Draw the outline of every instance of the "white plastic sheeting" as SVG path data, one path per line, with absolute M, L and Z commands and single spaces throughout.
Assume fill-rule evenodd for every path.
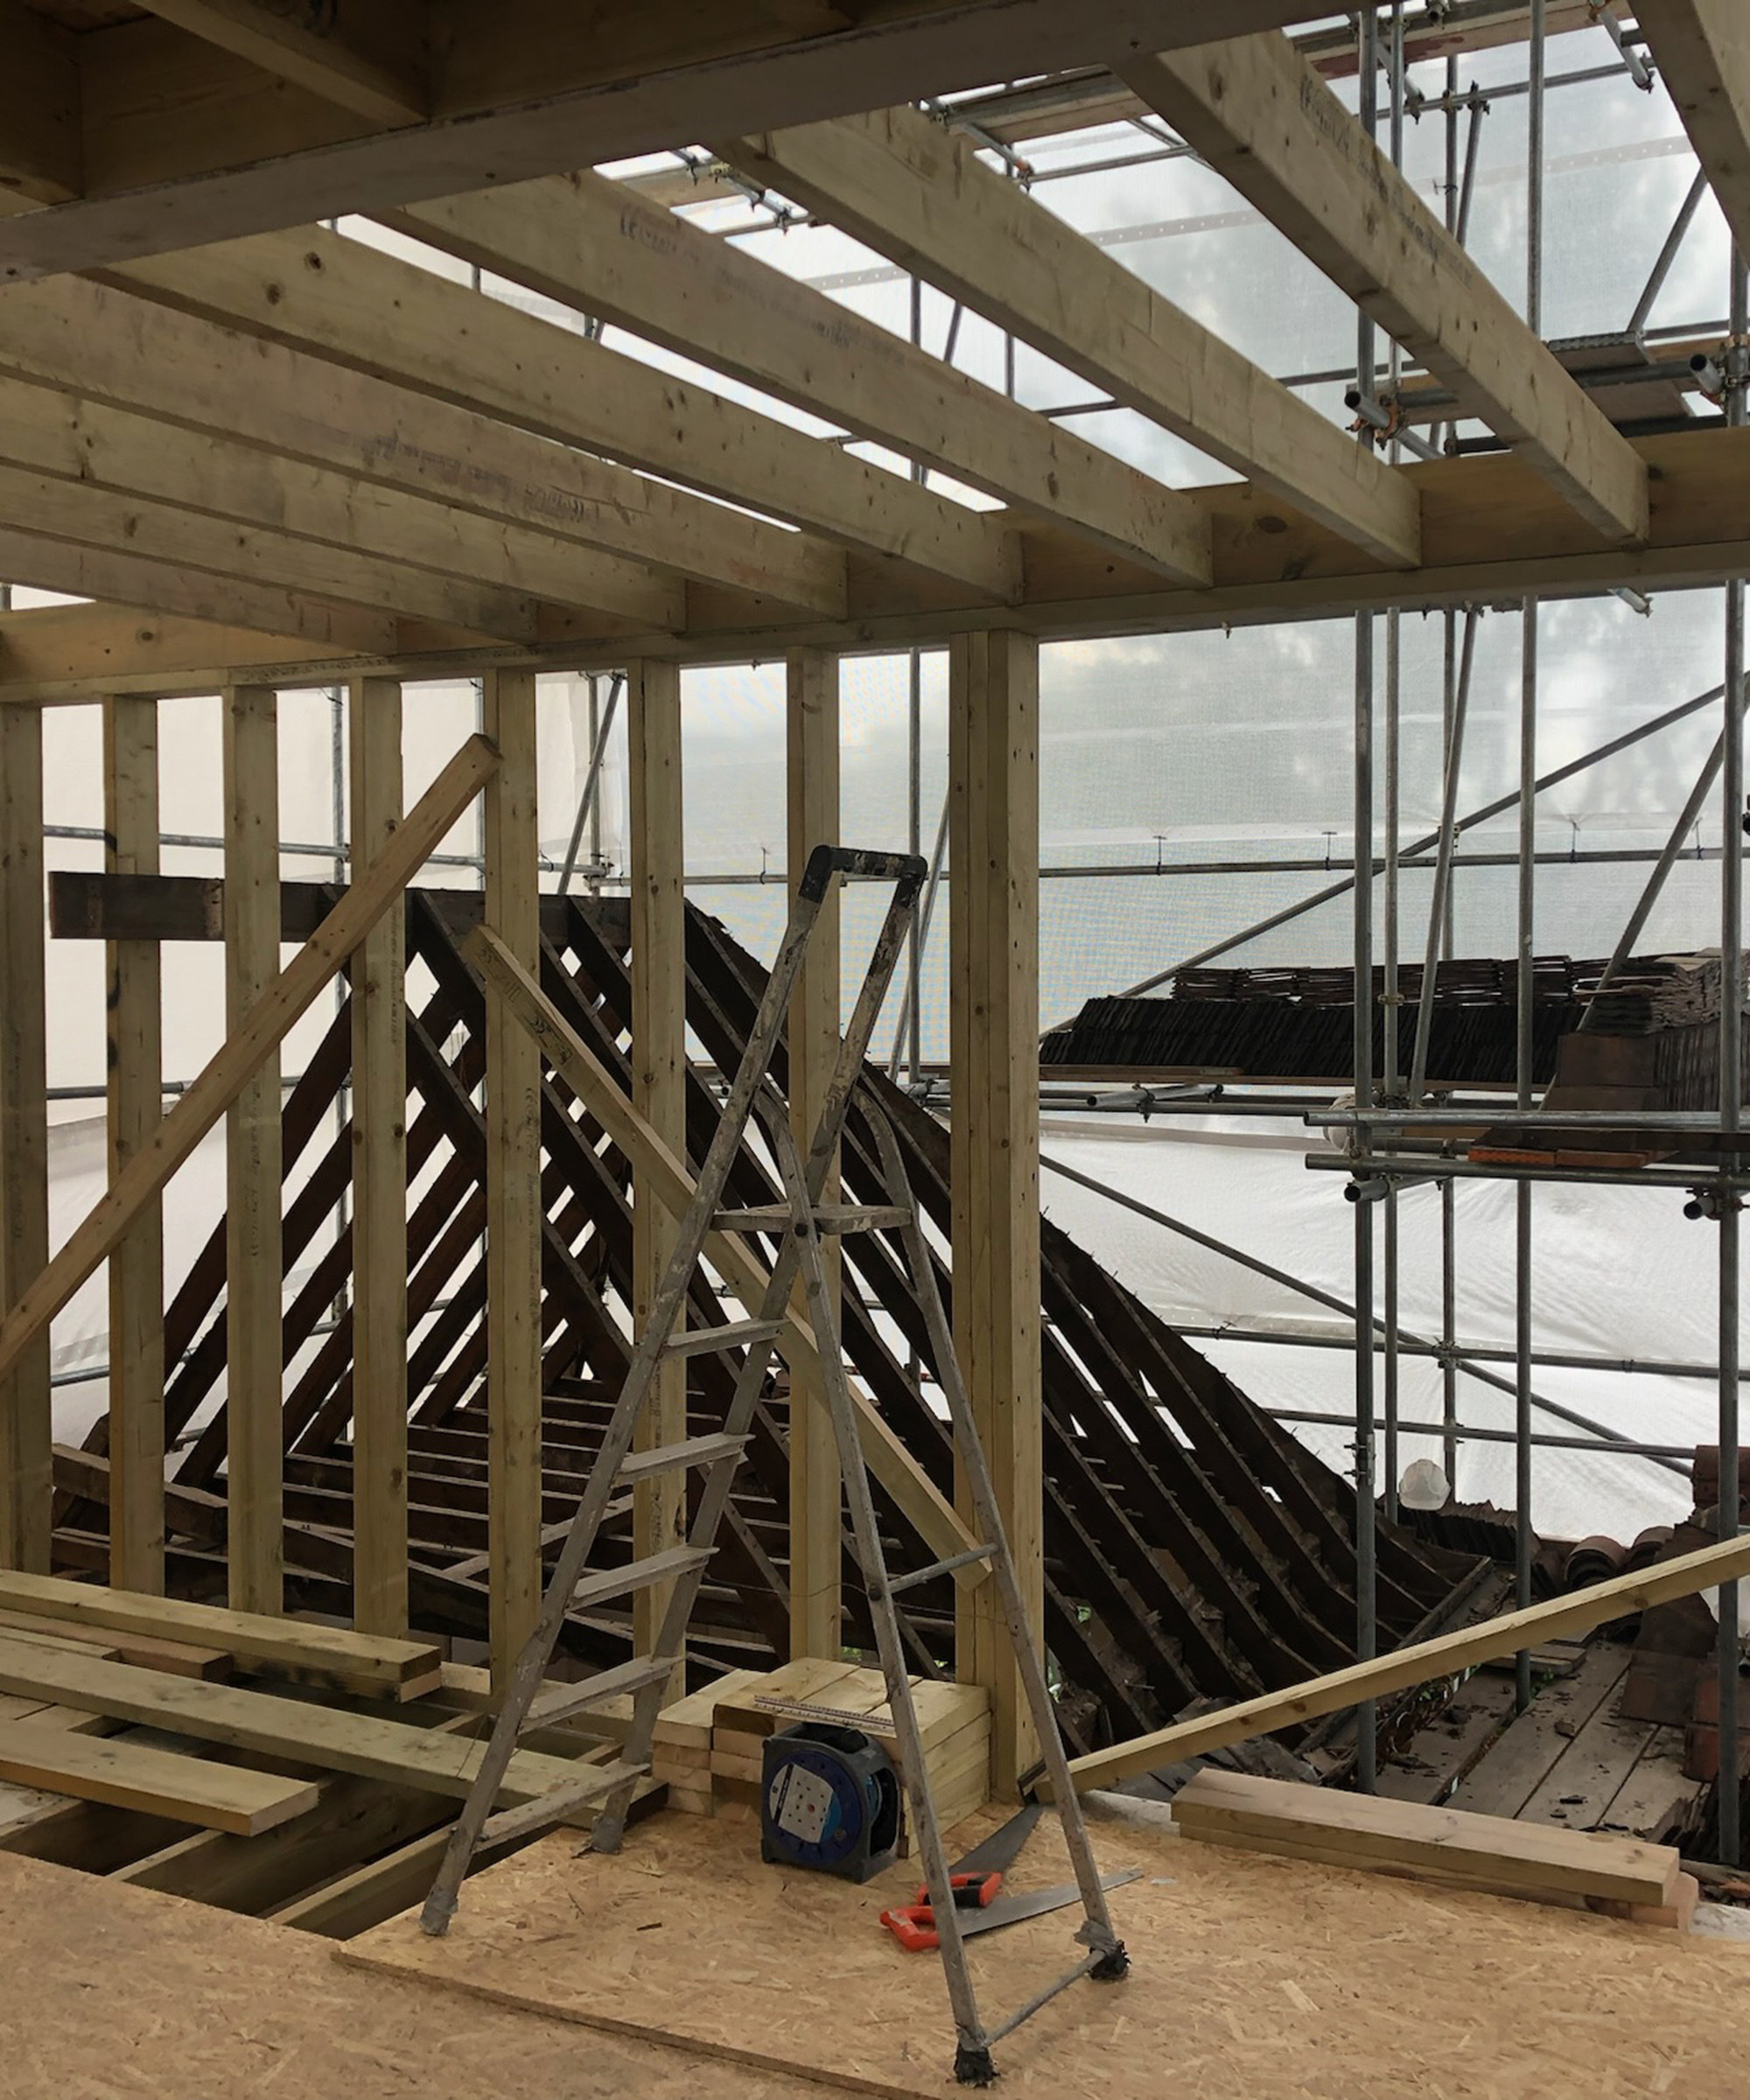
M 1308 1150 L 1328 1151 L 1321 1135 L 1274 1117 L 1235 1131 L 1200 1117 L 1141 1123 L 1046 1118 L 1043 1153 L 1346 1301 L 1353 1300 L 1354 1209 L 1342 1199 L 1343 1176 L 1308 1169 Z M 1718 1228 L 1683 1218 L 1681 1192 L 1547 1183 L 1534 1190 L 1532 1327 L 1535 1348 L 1628 1361 L 1713 1364 L 1718 1332 Z M 1170 1322 L 1353 1336 L 1340 1316 L 1046 1170 L 1041 1180 L 1045 1212 Z M 1600 1531 L 1627 1541 L 1646 1524 L 1673 1522 L 1692 1506 L 1687 1481 L 1646 1460 L 1600 1445 L 1596 1450 L 1542 1450 L 1534 1455 L 1532 1522 L 1546 1536 L 1573 1537 Z M 1536 1366 L 1533 1391 L 1639 1441 L 1678 1446 L 1714 1439 L 1717 1388 L 1706 1380 Z M 1512 1350 L 1514 1342 L 1515 1188 L 1507 1182 L 1465 1181 L 1456 1190 L 1457 1320 L 1460 1344 Z M 1353 1352 L 1231 1340 L 1197 1342 L 1245 1392 L 1266 1405 L 1354 1417 Z M 1400 1194 L 1399 1326 L 1425 1340 L 1440 1333 L 1439 1191 L 1426 1184 Z M 1515 1503 L 1514 1451 L 1510 1443 L 1462 1443 L 1456 1486 L 1460 1500 Z M 1439 1423 L 1441 1371 L 1432 1358 L 1400 1357 L 1400 1418 Z M 1515 1399 L 1461 1374 L 1457 1404 L 1463 1424 L 1511 1430 Z M 1294 1432 L 1332 1466 L 1353 1478 L 1353 1427 L 1294 1424 Z M 1398 1465 L 1441 1455 L 1438 1438 L 1404 1436 Z M 1376 1206 L 1376 1312 L 1382 1312 L 1382 1229 Z M 1585 1433 L 1539 1411 L 1533 1427 L 1567 1437 Z M 1382 1410 L 1383 1362 L 1376 1354 L 1376 1413 Z M 1511 1363 L 1487 1367 L 1512 1382 Z

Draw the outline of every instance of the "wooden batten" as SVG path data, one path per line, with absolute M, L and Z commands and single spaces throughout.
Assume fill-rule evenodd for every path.
M 234 1609 L 276 1613 L 284 1605 L 282 1457 L 281 1069 L 277 1046 L 265 1054 L 228 1110 L 227 1123 L 227 1394 L 229 1600 Z M 227 1029 L 231 1032 L 273 983 L 279 968 L 279 836 L 276 696 L 271 687 L 240 684 L 223 696 L 223 726 Z
M 679 1158 L 686 1157 L 686 1062 L 682 725 L 679 668 L 671 663 L 642 661 L 627 670 L 633 1098 L 635 1110 Z M 641 1335 L 666 1266 L 679 1221 L 651 1176 L 634 1159 L 633 1182 L 634 1330 Z M 633 1550 L 640 1560 L 671 1550 L 685 1540 L 685 1475 L 675 1471 L 635 1483 Z M 635 1448 L 646 1449 L 682 1441 L 687 1435 L 686 1364 L 678 1356 L 659 1365 L 638 1428 Z M 640 1589 L 633 1600 L 634 1649 L 650 1653 L 676 1586 L 670 1579 Z M 664 1702 L 684 1693 L 684 1670 L 677 1666 Z
M 14 1304 L 48 1260 L 46 1047 L 45 974 L 42 717 L 36 708 L 0 708 L 0 1302 Z M 49 1567 L 52 1523 L 52 1432 L 49 1340 L 46 1326 L 0 1379 L 0 1565 L 44 1572 Z
M 408 1623 L 406 1060 L 403 914 L 389 911 L 357 949 L 351 964 L 353 1192 L 354 1616 L 360 1631 L 388 1634 L 404 1634 Z M 396 681 L 368 677 L 353 681 L 347 695 L 353 857 L 360 866 L 389 841 L 402 815 L 402 695 Z
M 536 1623 L 541 1599 L 541 1059 L 536 1044 L 488 987 L 486 1008 L 486 1226 L 492 1654 L 495 1681 L 503 1682 Z M 500 752 L 500 766 L 484 796 L 486 925 L 525 969 L 536 970 L 539 948 L 536 681 L 531 670 L 497 670 L 484 680 L 484 728 Z
M 984 631 L 956 639 L 949 657 L 950 1043 L 956 1108 L 951 1122 L 953 1307 L 955 1350 L 1009 1538 L 1035 1641 L 1044 1638 L 1038 1074 L 1038 645 L 1032 636 Z M 1029 1718 L 994 1583 L 957 1598 L 957 1675 L 990 1691 L 994 1792 L 1006 1794 L 1035 1755 Z M 968 1524 L 975 1522 L 964 1480 L 956 1468 L 956 1508 Z
M 789 1545 L 790 1638 L 792 1656 L 835 1656 L 840 1648 L 843 1535 L 841 1467 L 817 1369 L 793 1367 L 789 1419 Z M 797 650 L 788 658 L 787 735 L 788 866 L 792 897 L 814 846 L 840 843 L 840 739 L 838 661 L 824 652 Z M 841 887 L 832 886 L 816 919 L 789 1009 L 788 1035 L 791 1125 L 805 1158 L 839 1052 L 841 1013 Z M 830 1296 L 836 1306 L 842 1285 L 843 1251 L 836 1238 L 822 1245 Z M 839 1200 L 839 1178 L 836 1162 L 821 1194 L 824 1203 Z M 806 1318 L 805 1292 L 799 1280 L 793 1301 L 799 1317 Z M 822 1347 L 836 1343 L 836 1335 L 816 1337 Z
M 109 1344 L 110 1577 L 116 1586 L 153 1595 L 164 1592 L 164 1504 L 163 1211 L 161 1198 L 147 1202 L 109 1260 Z M 108 942 L 108 1143 L 111 1181 L 149 1140 L 163 1114 L 160 956 L 155 941 L 130 940 Z M 159 864 L 159 807 L 157 705 L 150 697 L 110 696 L 103 703 L 106 872 L 130 875 L 156 875 Z

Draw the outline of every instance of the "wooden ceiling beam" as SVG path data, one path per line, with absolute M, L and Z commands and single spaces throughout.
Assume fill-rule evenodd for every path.
M 338 92 L 332 53 L 321 94 L 207 46 L 192 45 L 229 61 L 235 88 L 190 103 L 173 63 L 157 107 L 137 106 L 117 138 L 102 139 L 94 110 L 102 101 L 130 100 L 127 66 L 144 42 L 132 21 L 87 32 L 80 56 L 90 79 L 106 75 L 106 94 L 86 96 L 86 142 L 105 147 L 104 186 L 0 226 L 0 282 L 89 268 L 566 171 L 586 151 L 598 161 L 659 150 L 718 130 L 742 131 L 816 119 L 918 94 L 978 88 L 994 78 L 1055 71 L 1116 46 L 1166 50 L 1208 34 L 1208 0 L 877 0 L 857 5 L 854 21 L 784 22 L 746 6 L 701 7 L 696 0 L 433 0 L 430 49 L 431 121 L 385 130 L 324 98 Z M 1236 34 L 1317 18 L 1318 0 L 1225 0 L 1223 26 Z M 204 0 L 206 15 L 245 11 L 229 0 Z M 264 128 L 254 133 L 235 112 L 253 105 Z M 289 63 L 284 38 L 273 63 Z
M 380 484 L 752 595 L 769 605 L 842 617 L 848 606 L 844 555 L 818 540 L 739 514 L 631 472 L 342 367 L 88 282 L 70 278 L 12 288 L 0 302 L 0 373 Z
M 1246 485 L 1223 484 L 1194 492 L 1210 516 L 1216 579 L 1209 589 L 1116 587 L 1093 558 L 1043 577 L 1026 604 L 994 613 L 968 606 L 900 599 L 836 620 L 790 617 L 765 623 L 697 616 L 683 634 L 552 640 L 528 649 L 457 650 L 402 633 L 397 648 L 318 655 L 288 646 L 282 683 L 322 682 L 379 668 L 410 679 L 467 676 L 484 662 L 523 661 L 556 670 L 613 669 L 632 655 L 662 655 L 704 664 L 771 660 L 794 646 L 864 654 L 939 645 L 972 626 L 1013 626 L 1054 640 L 1176 633 L 1332 617 L 1390 606 L 1418 610 L 1467 602 L 1597 596 L 1625 584 L 1648 592 L 1712 585 L 1750 569 L 1750 431 L 1713 428 L 1634 439 L 1655 490 L 1648 541 L 1642 549 L 1605 544 L 1522 460 L 1508 452 L 1474 455 L 1404 468 L 1424 505 L 1425 560 L 1414 570 L 1384 569 L 1328 530 L 1304 520 L 1284 521 Z M 228 634 L 208 646 L 193 623 L 150 622 L 136 657 L 113 615 L 94 613 L 89 649 L 69 626 L 32 626 L 52 614 L 0 615 L 0 698 L 52 703 L 88 698 L 91 690 L 208 691 L 228 665 Z M 208 618 L 233 623 L 254 619 L 216 586 L 207 596 Z M 113 588 L 95 594 L 125 601 L 134 593 Z M 46 587 L 94 591 L 94 585 L 48 582 Z M 7 574 L 10 552 L 0 544 L 0 577 Z M 40 632 L 52 645 L 38 650 L 30 638 Z
M 1635 10 L 1662 75 L 1714 191 L 1741 254 L 1750 256 L 1750 28 L 1740 0 L 1641 0 Z
M 274 455 L 217 436 L 192 438 L 187 431 L 116 407 L 0 378 L 0 464 L 316 542 L 330 550 L 364 549 L 380 560 L 560 606 L 591 610 L 645 627 L 679 627 L 684 621 L 684 592 L 679 580 L 636 562 L 589 550 L 534 529 L 494 522 L 434 500 Z
M 1000 604 L 1018 598 L 1023 585 L 1019 548 L 1006 516 L 979 511 L 578 333 L 339 234 L 309 230 L 266 235 L 141 262 L 108 275 L 121 288 L 552 440 L 676 482 L 862 551 L 901 559 Z M 723 536 L 737 536 L 744 521 L 722 513 Z
M 150 13 L 260 68 L 372 122 L 391 128 L 424 122 L 430 113 L 427 12 L 420 0 L 346 0 L 346 6 L 292 8 L 256 0 L 142 0 Z
M 1050 212 L 1012 181 L 980 164 L 970 143 L 906 107 L 834 122 L 724 140 L 711 148 L 724 159 L 939 287 L 1116 399 L 1207 452 L 1278 500 L 1328 526 L 1381 561 L 1411 567 L 1418 556 L 1419 523 L 1414 491 L 1400 474 Z
M 12 531 L 117 554 L 144 552 L 183 570 L 284 590 L 383 613 L 424 619 L 494 640 L 532 643 L 537 635 L 536 603 L 527 594 L 398 565 L 360 549 L 343 550 L 191 512 L 148 499 L 117 494 L 81 483 L 0 466 L 0 520 Z
M 1189 584 L 1209 580 L 1207 522 L 1187 499 L 835 300 L 598 175 L 584 172 L 414 206 L 391 221 L 404 231 L 573 310 L 614 324 L 895 451 L 1115 554 Z
M 1645 469 L 1634 451 L 1286 38 L 1277 33 L 1208 45 L 1188 52 L 1120 59 L 1118 74 L 1214 170 L 1436 377 L 1452 388 L 1606 539 L 1634 542 L 1646 536 L 1648 496 Z

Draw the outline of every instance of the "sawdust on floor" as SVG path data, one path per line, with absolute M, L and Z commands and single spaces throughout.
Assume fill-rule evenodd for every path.
M 1740 2049 L 1750 1950 L 1513 1901 L 1187 1844 L 1132 1808 L 1095 1830 L 1102 1870 L 1140 1866 L 1144 1878 L 1111 1899 L 1135 1965 L 1126 1983 L 1070 1990 L 996 2051 L 1004 2093 L 1031 2100 L 1750 2100 L 1750 2061 Z M 941 2100 L 953 2044 L 940 1970 L 933 1956 L 905 1955 L 876 1922 L 880 1908 L 909 1897 L 915 1873 L 900 1868 L 864 1886 L 760 1865 L 752 1827 L 665 1813 L 638 1827 L 617 1858 L 578 1858 L 574 1838 L 547 1839 L 470 1881 L 449 1937 L 430 1942 L 404 1916 L 339 1950 L 337 1956 L 622 2034 L 664 2036 L 708 2057 L 713 2094 L 734 2066 L 803 2070 L 854 2090 Z M 975 1971 L 989 2016 L 1018 2002 L 1074 1957 L 1072 1911 L 993 1933 L 975 1948 Z M 1060 1836 L 1048 1817 L 1011 1878 L 1018 1892 L 1068 1878 Z M 995 1818 L 956 1834 L 969 1844 Z

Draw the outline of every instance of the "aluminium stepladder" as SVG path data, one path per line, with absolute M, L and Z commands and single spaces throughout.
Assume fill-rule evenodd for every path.
M 934 1911 L 957 2041 L 954 2068 L 959 2082 L 982 2086 L 995 2077 L 990 2046 L 1074 1980 L 1122 1977 L 1128 1963 L 1111 1923 L 991 1486 L 956 1361 L 922 1226 L 892 1130 L 872 1099 L 861 1102 L 894 1203 L 870 1208 L 820 1202 L 865 1054 L 928 871 L 921 858 L 819 846 L 810 857 L 734 1081 L 533 1630 L 515 1663 L 487 1746 L 420 1917 L 428 1935 L 446 1931 L 474 1852 L 599 1801 L 591 1848 L 617 1851 L 636 1784 L 650 1768 L 653 1732 L 722 1519 L 799 1270 L 816 1334 L 834 1332 L 820 1236 L 857 1230 L 898 1231 L 920 1302 L 981 1544 L 895 1579 L 888 1576 L 850 1389 L 837 1349 L 819 1352 L 820 1377 L 834 1428 L 857 1558 L 863 1570 L 907 1801 Z M 925 1765 L 893 1599 L 906 1588 L 976 1561 L 994 1580 L 1082 1899 L 1084 1956 L 999 2026 L 987 2029 L 978 2011 Z M 895 888 L 804 1160 L 770 1071 L 813 924 L 835 875 L 891 880 Z M 650 1653 L 570 1685 L 543 1688 L 543 1678 L 568 1608 L 673 1577 L 676 1584 Z M 703 1470 L 702 1489 L 685 1545 L 603 1574 L 583 1574 L 610 1498 L 627 1480 L 691 1466 Z M 634 1699 L 624 1752 L 607 1766 L 586 1766 L 569 1785 L 494 1812 L 519 1739 L 626 1691 Z M 634 1453 L 633 1440 L 663 1357 L 746 1347 L 722 1432 Z M 756 1319 L 676 1333 L 709 1234 L 728 1230 L 777 1237 L 778 1249 Z M 750 1122 L 757 1113 L 780 1175 L 787 1201 L 751 1211 L 719 1208 Z

